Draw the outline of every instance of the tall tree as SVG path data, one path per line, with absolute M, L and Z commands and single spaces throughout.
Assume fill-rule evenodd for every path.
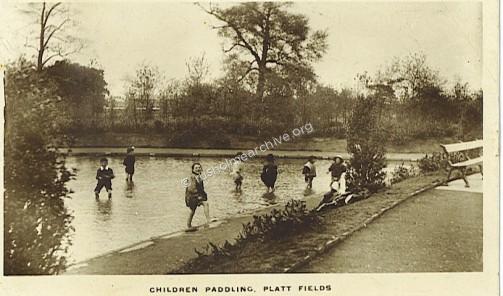
M 439 88 L 446 82 L 441 79 L 437 70 L 433 69 L 428 65 L 426 55 L 421 53 L 412 53 L 403 57 L 395 57 L 384 71 L 379 71 L 377 74 L 376 82 L 392 85 L 399 98 L 403 101 L 417 100 L 421 98 L 422 93 L 429 88 Z
M 35 49 L 37 53 L 37 71 L 40 72 L 47 63 L 57 57 L 64 58 L 81 50 L 84 44 L 70 33 L 70 28 L 75 25 L 74 21 L 70 17 L 71 15 L 69 7 L 60 2 L 54 3 L 49 3 L 44 2 L 40 3 L 30 3 L 27 9 L 21 11 L 32 17 L 36 17 L 39 28 L 37 35 L 37 45 L 27 42 L 26 46 Z
M 258 99 L 263 100 L 266 87 L 267 76 L 270 71 L 289 73 L 298 72 L 307 72 L 313 74 L 311 63 L 321 58 L 327 47 L 326 39 L 328 34 L 324 31 L 312 31 L 306 16 L 288 11 L 292 3 L 268 2 L 246 2 L 227 8 L 212 7 L 206 8 L 200 5 L 207 13 L 213 16 L 223 24 L 212 28 L 218 29 L 219 35 L 230 41 L 224 49 L 225 53 L 231 54 L 233 61 L 244 66 L 242 79 L 251 73 L 256 74 L 256 95 Z
M 188 75 L 186 79 L 189 85 L 200 85 L 205 79 L 209 72 L 209 66 L 204 53 L 199 57 L 193 57 L 189 59 L 186 63 L 186 67 L 187 69 Z
M 62 98 L 62 102 L 66 104 L 66 112 L 68 112 L 74 127 L 96 127 L 99 121 L 99 115 L 103 113 L 105 105 L 105 97 L 109 94 L 104 76 L 104 70 L 69 62 L 65 60 L 59 61 L 46 68 L 45 72 L 56 82 L 58 93 Z

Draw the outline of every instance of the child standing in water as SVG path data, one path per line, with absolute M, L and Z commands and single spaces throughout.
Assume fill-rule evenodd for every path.
M 330 167 L 329 166 L 328 172 L 331 173 L 331 177 L 332 175 L 330 186 L 332 187 L 333 182 L 337 182 L 337 186 L 343 185 L 345 188 L 345 183 L 344 174 L 346 171 L 346 167 L 343 162 L 343 159 L 340 155 L 336 155 L 333 160 L 334 161 Z
M 185 200 L 186 206 L 190 208 L 190 213 L 187 222 L 187 231 L 193 231 L 197 229 L 192 226 L 192 220 L 194 216 L 195 212 L 198 207 L 202 205 L 204 208 L 204 212 L 208 225 L 210 221 L 209 209 L 209 205 L 207 201 L 207 194 L 204 189 L 204 185 L 203 180 L 201 176 L 202 170 L 201 164 L 196 162 L 192 166 L 192 172 L 191 176 L 187 180 L 187 185 L 185 195 Z
M 275 160 L 273 154 L 269 154 L 266 156 L 266 160 L 264 164 L 262 172 L 260 177 L 264 184 L 267 188 L 267 192 L 265 193 L 274 192 L 275 188 L 275 183 L 277 179 L 278 169 L 277 165 L 275 164 Z
M 237 192 L 241 192 L 242 180 L 243 182 L 242 167 L 243 163 L 241 160 L 241 155 L 243 154 L 242 152 L 238 152 L 235 157 L 232 166 L 232 170 L 231 175 L 233 178 L 235 185 L 235 191 Z
M 99 194 L 102 188 L 105 187 L 105 188 L 108 193 L 108 198 L 111 199 L 112 197 L 112 182 L 111 180 L 115 177 L 112 169 L 108 167 L 108 162 L 107 158 L 104 158 L 100 159 L 100 167 L 97 171 L 96 177 L 97 181 L 97 184 L 94 191 L 95 193 L 95 198 L 99 200 Z
M 123 161 L 123 165 L 125 166 L 126 177 L 126 181 L 128 182 L 132 182 L 135 169 L 135 163 L 134 146 L 132 146 L 127 148 L 127 154 Z
M 312 189 L 312 183 L 315 176 L 316 178 L 316 168 L 314 164 L 315 163 L 315 159 L 314 156 L 310 156 L 307 163 L 305 164 L 303 168 L 302 173 L 305 177 L 305 181 L 307 184 L 306 189 Z

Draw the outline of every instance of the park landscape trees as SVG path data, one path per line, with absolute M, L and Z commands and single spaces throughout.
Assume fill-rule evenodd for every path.
M 94 64 L 84 65 L 70 61 L 71 55 L 83 46 L 71 33 L 72 15 L 65 4 L 32 3 L 26 11 L 37 23 L 37 35 L 27 45 L 37 51 L 33 62 L 22 59 L 8 66 L 6 76 L 5 174 L 5 227 L 4 247 L 5 269 L 7 274 L 45 274 L 62 272 L 65 266 L 65 249 L 68 245 L 72 218 L 63 205 L 70 192 L 65 183 L 73 176 L 64 164 L 64 158 L 53 148 L 68 145 L 68 140 L 83 134 L 102 132 L 147 132 L 167 139 L 166 145 L 189 147 L 202 142 L 208 147 L 230 147 L 232 138 L 246 136 L 255 138 L 278 134 L 309 122 L 316 131 L 310 136 L 346 138 L 351 156 L 349 174 L 350 187 L 375 191 L 383 186 L 386 141 L 399 145 L 414 139 L 448 136 L 473 137 L 482 133 L 482 92 L 473 90 L 460 81 L 450 88 L 423 54 L 415 53 L 391 61 L 373 76 L 367 72 L 357 76 L 359 88 L 338 88 L 318 82 L 313 66 L 327 50 L 327 31 L 313 29 L 307 16 L 291 12 L 292 3 L 248 2 L 225 7 L 200 5 L 202 12 L 212 16 L 217 24 L 212 26 L 224 42 L 224 75 L 215 79 L 208 78 L 208 63 L 204 55 L 187 59 L 187 76 L 183 78 L 166 81 L 156 66 L 146 63 L 139 65 L 134 77 L 129 81 L 123 102 L 108 93 L 104 70 Z M 124 103 L 124 109 L 114 109 Z
M 39 17 L 40 32 L 36 40 L 37 48 L 35 62 L 28 61 L 24 56 L 6 66 L 5 76 L 5 105 L 4 222 L 4 274 L 24 275 L 29 274 L 58 274 L 66 269 L 66 252 L 71 243 L 70 236 L 73 229 L 71 223 L 73 217 L 65 207 L 64 200 L 69 197 L 70 191 L 66 184 L 74 176 L 74 172 L 65 167 L 65 157 L 56 149 L 71 144 L 71 130 L 79 125 L 79 121 L 88 122 L 94 125 L 98 123 L 107 91 L 102 70 L 61 60 L 49 65 L 56 57 L 64 58 L 73 52 L 64 43 L 69 42 L 73 45 L 71 37 L 62 34 L 63 30 L 71 21 L 68 15 L 68 8 L 61 4 L 34 3 L 28 5 L 24 11 L 27 15 Z
M 70 244 L 69 236 L 72 230 L 71 223 L 72 217 L 64 205 L 64 199 L 69 197 L 70 192 L 66 185 L 74 173 L 66 169 L 64 159 L 55 148 L 66 145 L 65 139 L 60 137 L 68 122 L 67 118 L 59 111 L 62 101 L 57 92 L 57 85 L 46 73 L 39 73 L 35 65 L 22 59 L 6 69 L 6 105 L 4 183 L 5 188 L 4 201 L 4 270 L 6 274 L 54 274 L 64 270 L 66 263 L 66 250 Z
M 34 35 L 27 38 L 26 46 L 36 51 L 36 61 L 37 71 L 41 72 L 44 67 L 51 61 L 57 58 L 66 58 L 79 51 L 83 48 L 83 43 L 72 33 L 72 29 L 76 24 L 69 6 L 65 5 L 61 2 L 43 2 L 39 3 L 30 3 L 22 8 L 22 12 L 28 16 L 38 27 Z
M 273 75 L 287 77 L 293 77 L 300 74 L 310 80 L 315 76 L 311 63 L 320 59 L 327 48 L 326 38 L 328 33 L 321 31 L 312 31 L 309 25 L 309 21 L 304 15 L 291 13 L 287 10 L 291 3 L 264 2 L 249 2 L 240 4 L 224 9 L 211 6 L 208 10 L 202 6 L 204 10 L 223 24 L 213 27 L 218 30 L 218 34 L 228 41 L 228 47 L 224 48 L 224 52 L 230 55 L 228 62 L 239 66 L 243 70 L 242 79 L 249 75 L 254 75 L 256 83 L 255 93 L 258 100 L 263 100 L 267 87 L 268 76 Z

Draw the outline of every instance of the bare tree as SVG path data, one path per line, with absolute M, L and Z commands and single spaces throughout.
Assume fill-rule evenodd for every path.
M 83 42 L 70 34 L 70 28 L 76 25 L 72 19 L 69 7 L 60 2 L 54 3 L 44 3 L 30 3 L 27 9 L 23 9 L 22 12 L 27 14 L 31 17 L 36 17 L 39 28 L 36 35 L 37 45 L 32 44 L 27 40 L 26 46 L 34 49 L 37 53 L 37 71 L 41 71 L 48 62 L 57 57 L 64 58 L 79 51 L 83 48 Z
M 188 75 L 187 79 L 190 85 L 200 85 L 209 73 L 209 66 L 204 53 L 199 57 L 193 57 L 188 60 L 186 64 Z
M 152 119 L 153 117 L 154 108 L 156 92 L 158 88 L 158 83 L 160 79 L 160 75 L 159 71 L 156 67 L 143 63 L 136 71 L 136 77 L 131 81 L 129 89 L 129 94 L 134 103 L 133 111 L 136 117 L 136 109 L 139 107 L 143 116 L 142 120 Z

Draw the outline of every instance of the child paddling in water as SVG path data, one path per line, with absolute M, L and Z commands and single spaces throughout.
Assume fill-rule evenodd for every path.
M 274 192 L 275 188 L 275 183 L 277 179 L 278 169 L 277 165 L 275 164 L 275 160 L 273 154 L 269 154 L 266 156 L 266 160 L 263 167 L 262 172 L 260 176 L 262 181 L 267 188 L 267 192 L 265 193 Z
M 135 163 L 134 146 L 132 146 L 127 148 L 127 154 L 124 160 L 123 159 L 123 164 L 125 167 L 126 177 L 126 181 L 128 182 L 132 182 L 135 169 Z
M 343 159 L 340 155 L 336 155 L 333 159 L 333 163 L 331 165 L 328 170 L 328 173 L 331 173 L 331 180 L 330 187 L 336 181 L 338 186 L 340 183 L 345 181 L 343 173 L 347 172 L 346 171 L 346 167 L 344 164 Z
M 316 168 L 314 164 L 315 163 L 315 159 L 314 156 L 310 156 L 307 163 L 303 166 L 302 174 L 305 176 L 305 181 L 307 184 L 306 189 L 312 189 L 312 184 L 313 180 L 316 176 Z
M 241 160 L 241 156 L 244 153 L 240 152 L 239 151 L 236 155 L 232 164 L 232 170 L 231 175 L 234 181 L 235 185 L 235 192 L 240 193 L 243 179 L 242 168 L 243 163 Z
M 185 195 L 185 201 L 186 205 L 190 210 L 189 216 L 187 222 L 187 231 L 194 231 L 198 228 L 192 227 L 192 220 L 194 216 L 195 212 L 198 207 L 202 205 L 204 209 L 204 213 L 207 221 L 207 226 L 210 222 L 209 205 L 207 201 L 207 194 L 204 189 L 204 185 L 203 180 L 201 176 L 202 170 L 201 164 L 196 162 L 192 166 L 192 172 L 191 176 L 187 180 L 187 185 Z
M 96 178 L 97 180 L 97 184 L 94 191 L 95 193 L 95 197 L 98 201 L 99 197 L 99 194 L 103 187 L 105 187 L 105 188 L 108 193 L 108 198 L 111 199 L 112 197 L 112 179 L 115 178 L 114 174 L 112 169 L 108 167 L 108 162 L 107 158 L 103 158 L 101 159 L 100 160 L 100 167 L 97 171 Z

